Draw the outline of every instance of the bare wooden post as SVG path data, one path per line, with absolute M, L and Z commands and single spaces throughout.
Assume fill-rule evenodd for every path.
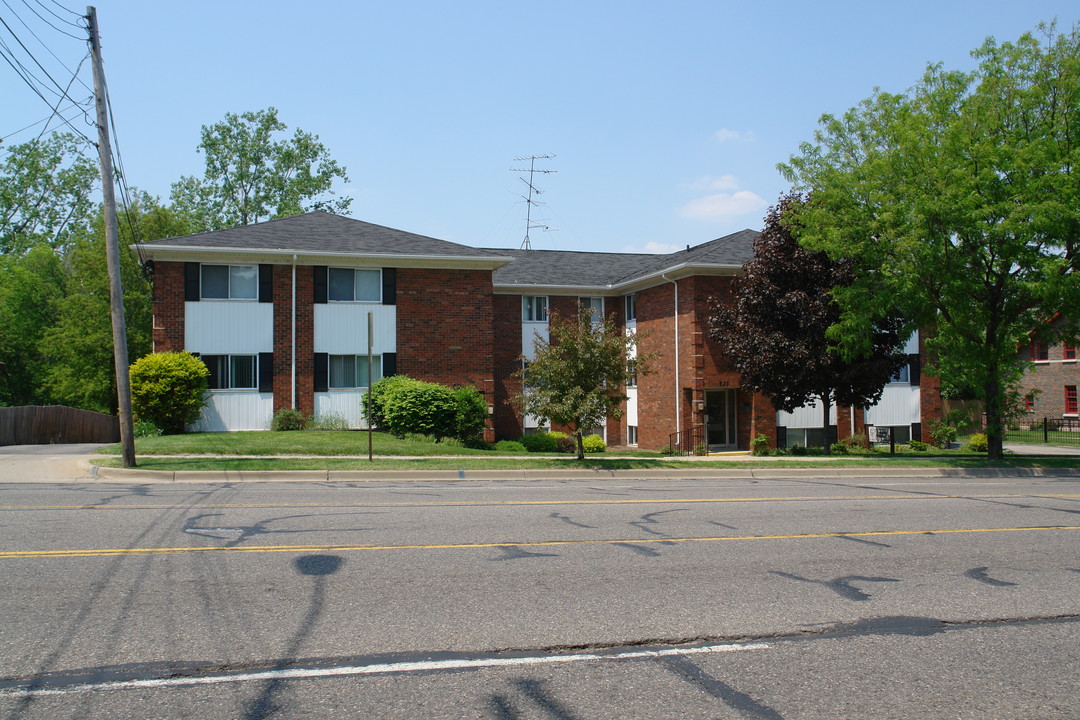
M 368 398 L 366 419 L 368 427 L 369 453 L 369 462 L 373 462 L 373 434 L 371 416 L 371 399 L 372 385 L 373 337 L 373 314 L 370 310 L 367 315 L 367 328 L 368 350 L 367 355 L 368 359 L 367 368 L 367 390 Z
M 95 7 L 87 6 L 88 28 L 90 39 L 99 141 L 98 146 L 101 164 L 107 262 L 110 282 L 110 298 L 114 353 L 114 361 L 118 394 L 118 406 L 123 462 L 124 467 L 132 467 L 136 464 L 131 406 L 131 393 L 122 284 L 120 270 L 120 262 L 114 181 L 106 102 L 106 88 Z

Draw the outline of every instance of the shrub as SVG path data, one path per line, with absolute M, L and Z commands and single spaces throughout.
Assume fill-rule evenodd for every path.
M 789 447 L 790 453 L 793 456 L 804 456 L 808 454 L 808 448 L 807 448 L 797 443 Z
M 418 433 L 410 433 L 404 433 L 401 437 L 402 439 L 414 442 L 433 444 L 437 442 L 437 440 L 433 435 Z
M 847 447 L 849 452 L 853 450 L 869 450 L 869 441 L 867 435 L 849 435 L 840 441 Z
M 509 440 L 502 440 L 495 443 L 494 448 L 496 451 L 514 453 L 525 453 L 529 451 L 521 442 Z
M 842 442 L 837 442 L 830 444 L 830 454 L 839 455 L 845 455 L 849 454 L 849 446 Z
M 306 429 L 306 419 L 300 411 L 294 408 L 283 408 L 275 412 L 273 416 L 270 427 L 271 431 L 294 431 Z
M 659 454 L 663 456 L 673 456 L 678 453 L 669 445 L 663 447 L 659 450 Z
M 437 442 L 441 445 L 452 447 L 465 447 L 465 443 L 461 439 L 453 437 L 441 437 Z
M 768 455 L 769 449 L 769 438 L 765 435 L 759 433 L 751 442 L 751 453 L 755 456 L 761 456 Z
M 558 440 L 550 434 L 545 432 L 538 432 L 524 434 L 518 441 L 526 448 L 528 452 L 537 453 L 552 453 L 558 451 Z
M 910 445 L 911 449 L 916 452 L 925 452 L 929 449 L 929 445 L 927 443 L 915 440 L 911 440 Z
M 330 413 L 318 416 L 313 416 L 307 419 L 307 429 L 311 430 L 328 431 L 343 431 L 349 429 L 347 420 L 342 416 Z
M 708 456 L 708 445 L 704 443 L 699 443 L 694 446 L 693 451 L 694 455 L 701 456 Z
M 548 434 L 556 440 L 556 452 L 577 454 L 577 443 L 576 436 L 572 436 L 562 432 L 549 432 Z
M 151 421 L 166 434 L 181 433 L 186 425 L 197 421 L 206 400 L 208 370 L 201 360 L 185 352 L 172 353 L 153 353 L 138 360 L 131 366 L 130 373 L 133 416 L 140 421 Z
M 140 438 L 157 437 L 162 435 L 162 431 L 153 421 L 143 420 L 133 424 L 133 438 Z
M 474 436 L 472 437 L 468 437 L 461 441 L 466 448 L 490 451 L 494 449 L 494 445 L 488 442 L 479 436 Z
M 985 433 L 976 433 L 971 436 L 964 449 L 969 452 L 978 452 L 983 453 L 988 452 L 988 439 Z
M 606 449 L 606 444 L 602 437 L 598 434 L 591 434 L 582 438 L 583 448 L 586 453 L 595 453 L 604 452 Z
M 937 420 L 933 420 L 928 423 L 928 430 L 934 445 L 941 448 L 946 449 L 956 440 L 957 434 L 956 428 L 946 422 Z
M 369 393 L 364 393 L 361 404 L 365 417 L 369 419 L 373 427 L 387 429 L 388 427 L 384 414 L 384 409 L 387 399 L 401 388 L 418 382 L 406 376 L 397 375 L 383 378 L 373 383 Z
M 445 386 L 397 376 L 401 378 L 391 386 L 391 390 L 381 397 L 381 415 L 386 428 L 396 436 L 401 437 L 408 433 L 430 434 L 438 438 L 453 436 L 457 417 L 457 406 L 453 390 Z
M 487 402 L 479 390 L 471 386 L 462 386 L 453 389 L 453 397 L 456 404 L 456 413 L 453 434 L 464 442 L 483 434 L 488 416 Z

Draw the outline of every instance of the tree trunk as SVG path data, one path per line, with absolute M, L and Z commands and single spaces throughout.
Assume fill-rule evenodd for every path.
M 577 446 L 577 459 L 582 462 L 585 458 L 584 453 L 583 443 L 583 439 L 582 434 L 580 430 L 576 430 L 575 434 Z
M 989 460 L 1001 460 L 1003 456 L 1002 392 L 1000 380 L 996 378 L 997 369 L 996 364 L 992 363 L 990 379 L 985 382 L 984 386 L 986 421 L 986 432 L 988 444 L 988 450 L 987 455 Z
M 822 394 L 823 414 L 823 435 L 824 455 L 831 455 L 828 431 L 831 405 L 831 390 Z

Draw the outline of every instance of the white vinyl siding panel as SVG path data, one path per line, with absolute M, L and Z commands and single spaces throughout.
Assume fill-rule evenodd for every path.
M 265 430 L 269 428 L 273 413 L 273 393 L 260 393 L 256 391 L 231 391 L 229 392 L 209 392 L 199 420 L 189 428 L 196 432 L 218 432 L 252 430 Z
M 628 397 L 626 404 L 625 422 L 629 425 L 638 426 L 638 392 L 637 388 L 629 388 L 625 391 Z
M 813 403 L 803 406 L 790 413 L 783 411 L 777 411 L 777 425 L 792 428 L 820 428 L 822 424 L 822 410 L 820 400 Z M 830 408 L 829 425 L 836 425 L 836 406 L 834 402 Z
M 898 384 L 885 386 L 881 400 L 866 412 L 866 423 L 878 426 L 896 426 L 907 425 L 920 422 L 920 386 L 902 385 Z
M 368 347 L 367 330 L 367 315 L 370 311 L 373 316 L 373 354 L 378 355 L 396 352 L 396 306 L 387 305 L 331 304 L 315 304 L 314 309 L 314 351 L 337 355 L 366 355 Z
M 273 305 L 269 303 L 238 303 L 226 301 L 185 302 L 185 350 L 206 354 L 250 354 L 273 351 Z
M 363 415 L 361 403 L 365 390 L 336 390 L 329 392 L 315 392 L 314 397 L 314 413 L 316 417 L 334 416 L 344 418 L 350 429 L 366 428 L 367 424 Z
M 537 334 L 546 341 L 548 339 L 548 324 L 545 320 L 544 322 L 522 322 L 522 353 L 529 362 L 535 358 L 535 339 Z

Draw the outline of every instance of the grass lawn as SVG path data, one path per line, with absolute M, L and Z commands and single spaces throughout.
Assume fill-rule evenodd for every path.
M 836 456 L 827 459 L 788 456 L 753 459 L 686 460 L 667 458 L 651 452 L 622 453 L 634 457 L 612 458 L 593 453 L 581 464 L 571 456 L 551 457 L 480 450 L 397 438 L 383 433 L 373 433 L 374 454 L 384 456 L 453 456 L 408 458 L 382 457 L 370 462 L 366 459 L 368 440 L 366 431 L 298 431 L 294 432 L 250 432 L 186 434 L 136 440 L 137 465 L 143 469 L 170 471 L 281 470 L 460 470 L 574 469 L 579 468 L 613 469 L 776 468 L 806 468 L 839 467 L 1072 468 L 1080 466 L 1080 458 L 1065 456 L 1034 456 L 1012 455 L 997 463 L 990 463 L 984 455 L 942 450 L 888 454 L 887 449 L 870 455 Z M 97 465 L 121 467 L 118 444 L 101 450 L 114 457 L 96 459 Z M 307 455 L 320 456 L 312 458 L 272 457 L 268 456 Z M 221 457 L 179 457 L 187 455 L 216 455 Z M 249 458 L 228 456 L 267 456 Z

